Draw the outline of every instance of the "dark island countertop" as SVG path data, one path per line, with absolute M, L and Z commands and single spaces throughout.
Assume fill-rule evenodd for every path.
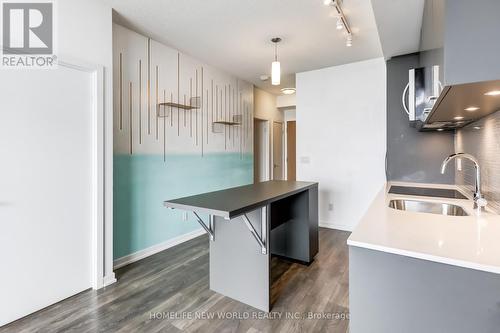
M 169 208 L 181 209 L 214 215 L 230 219 L 273 202 L 306 190 L 319 184 L 315 182 L 289 181 L 285 181 L 273 180 L 211 192 L 170 200 L 165 201 L 164 205 Z

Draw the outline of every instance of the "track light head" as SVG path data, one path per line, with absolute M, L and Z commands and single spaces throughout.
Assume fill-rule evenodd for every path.
M 347 47 L 351 47 L 352 45 L 352 35 L 348 35 L 346 41 L 346 45 Z
M 343 23 L 341 19 L 342 18 L 338 18 L 337 20 L 336 27 L 337 30 L 342 30 L 344 28 Z

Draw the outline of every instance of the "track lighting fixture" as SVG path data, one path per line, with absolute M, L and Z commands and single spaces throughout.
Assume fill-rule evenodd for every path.
M 352 31 L 350 27 L 346 17 L 341 7 L 341 0 L 324 0 L 324 2 L 323 2 L 326 6 L 330 6 L 333 7 L 335 12 L 331 16 L 337 17 L 336 28 L 336 29 L 340 31 L 345 29 L 347 35 L 346 40 L 346 45 L 347 47 L 351 47 L 353 43 L 353 40 Z

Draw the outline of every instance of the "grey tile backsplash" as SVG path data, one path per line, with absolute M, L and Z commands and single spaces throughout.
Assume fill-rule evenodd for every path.
M 481 169 L 482 183 L 482 188 L 489 207 L 500 214 L 500 110 L 493 114 L 458 130 L 455 136 L 455 151 L 469 153 L 476 157 L 479 161 Z M 475 172 L 473 164 L 466 160 L 462 160 L 462 172 L 457 168 L 455 176 L 457 185 L 471 192 L 473 191 Z

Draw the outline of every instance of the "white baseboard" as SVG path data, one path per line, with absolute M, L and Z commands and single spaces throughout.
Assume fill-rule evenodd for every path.
M 352 232 L 353 231 L 353 227 L 349 225 L 346 225 L 329 222 L 324 221 L 320 221 L 319 223 L 319 227 L 323 227 L 326 228 Z
M 201 235 L 206 233 L 204 229 L 201 228 L 196 230 L 176 237 L 142 250 L 136 252 L 120 258 L 114 260 L 114 270 L 124 266 L 147 257 L 182 243 L 197 237 Z

